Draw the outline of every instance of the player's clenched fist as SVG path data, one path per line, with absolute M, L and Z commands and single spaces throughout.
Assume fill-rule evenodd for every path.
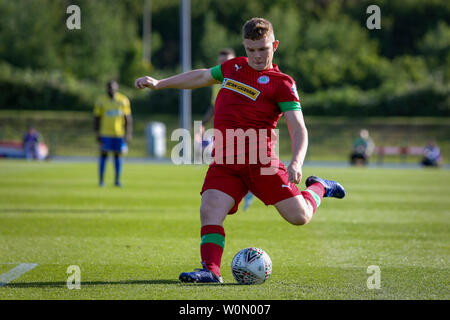
M 135 83 L 135 87 L 139 89 L 149 88 L 152 89 L 156 89 L 156 87 L 159 81 L 153 78 L 146 76 L 144 77 L 143 77 L 136 79 Z
M 302 176 L 302 171 L 301 166 L 297 165 L 299 164 L 293 163 L 292 162 L 288 165 L 287 169 L 289 180 L 289 182 L 297 184 L 299 184 L 301 180 Z

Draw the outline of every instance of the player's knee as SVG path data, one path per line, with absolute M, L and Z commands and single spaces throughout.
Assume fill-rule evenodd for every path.
M 295 212 L 294 219 L 295 225 L 304 225 L 308 223 L 311 219 L 313 214 L 312 208 L 299 204 L 294 211 Z
M 312 211 L 306 206 L 304 202 L 302 202 L 300 198 L 296 197 L 295 198 L 291 198 L 277 205 L 277 209 L 282 216 L 286 220 L 293 225 L 298 225 L 298 226 L 307 224 L 311 219 L 312 215 Z
M 297 208 L 291 208 L 288 212 L 284 211 L 280 211 L 281 215 L 291 224 L 294 225 L 299 226 L 307 224 L 310 220 L 311 218 L 305 210 Z
M 306 214 L 307 213 L 301 212 L 299 212 L 291 218 L 289 222 L 294 225 L 299 226 L 307 224 L 310 220 Z

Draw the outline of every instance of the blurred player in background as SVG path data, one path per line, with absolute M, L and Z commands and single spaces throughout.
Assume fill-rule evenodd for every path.
M 353 165 L 367 165 L 370 157 L 375 149 L 375 145 L 372 139 L 369 134 L 369 131 L 366 129 L 361 129 L 358 137 L 354 141 L 353 146 L 353 150 L 350 156 L 350 163 Z
M 147 88 L 158 90 L 166 88 L 191 89 L 223 83 L 215 103 L 214 126 L 215 132 L 214 147 L 215 155 L 206 175 L 201 192 L 202 197 L 200 210 L 201 230 L 200 250 L 203 268 L 180 274 L 179 278 L 181 282 L 221 283 L 220 265 L 225 243 L 225 231 L 222 223 L 228 215 L 236 212 L 240 202 L 249 190 L 267 205 L 274 205 L 281 216 L 291 224 L 300 225 L 308 223 L 324 197 L 344 198 L 346 192 L 339 183 L 313 176 L 306 178 L 306 190 L 300 192 L 296 185 L 302 180 L 302 168 L 308 145 L 308 136 L 301 109 L 295 81 L 280 71 L 277 65 L 272 63 L 274 52 L 278 49 L 279 41 L 275 39 L 272 24 L 267 20 L 260 18 L 253 18 L 245 23 L 243 30 L 243 43 L 247 56 L 235 58 L 209 69 L 197 69 L 160 80 L 149 77 L 143 77 L 136 80 L 135 85 L 138 89 Z M 285 117 L 292 142 L 292 160 L 286 169 L 274 151 L 273 131 L 282 115 Z M 231 144 L 220 147 L 218 137 L 227 135 L 227 131 L 232 133 L 241 132 L 257 132 L 260 143 L 255 145 L 260 157 L 256 163 L 249 161 L 251 144 L 247 143 L 245 152 L 241 153 L 235 139 L 231 140 Z M 223 162 L 223 158 L 233 159 L 244 156 L 245 163 Z M 262 158 L 267 155 L 271 160 L 268 164 Z
M 442 159 L 442 157 L 440 149 L 435 140 L 429 140 L 423 151 L 423 157 L 421 163 L 423 166 L 430 167 L 439 167 L 441 163 Z
M 115 182 L 115 186 L 121 187 L 121 180 L 122 160 L 121 155 L 128 153 L 128 143 L 131 139 L 132 135 L 132 121 L 130 103 L 128 98 L 122 94 L 118 92 L 119 86 L 115 80 L 112 80 L 107 83 L 107 95 L 101 98 L 96 102 L 94 110 L 94 128 L 97 140 L 100 146 L 99 171 L 99 186 L 104 186 L 104 180 L 105 166 L 109 152 L 114 153 Z
M 202 123 L 201 129 L 200 133 L 196 134 L 195 140 L 197 144 L 201 144 L 201 148 L 198 148 L 199 151 L 205 148 L 213 142 L 212 139 L 208 140 L 203 140 L 203 134 L 205 130 L 206 125 L 211 121 L 214 115 L 215 107 L 215 102 L 218 94 L 221 88 L 221 84 L 213 84 L 211 96 L 210 105 L 203 118 Z M 225 62 L 231 59 L 235 58 L 235 51 L 231 48 L 224 48 L 219 51 L 217 59 L 217 65 L 220 65 Z M 249 191 L 244 198 L 244 203 L 243 210 L 246 211 L 250 206 L 253 202 L 255 196 Z
M 23 138 L 23 146 L 25 154 L 26 159 L 30 160 L 39 158 L 39 145 L 40 137 L 39 133 L 33 126 L 29 126 L 29 127 Z

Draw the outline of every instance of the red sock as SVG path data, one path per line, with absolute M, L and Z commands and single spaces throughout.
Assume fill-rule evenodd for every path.
M 305 191 L 301 191 L 302 196 L 312 205 L 313 209 L 313 213 L 315 213 L 321 202 L 325 193 L 325 189 L 321 183 L 316 182 L 308 187 Z
M 205 263 L 207 269 L 220 276 L 220 269 L 221 259 L 225 243 L 225 232 L 223 227 L 218 225 L 206 225 L 201 228 L 201 254 L 202 262 Z

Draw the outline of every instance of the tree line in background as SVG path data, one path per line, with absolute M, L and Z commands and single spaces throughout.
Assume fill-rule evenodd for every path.
M 309 1 L 273 0 L 191 0 L 192 28 L 192 68 L 215 66 L 217 53 L 221 47 L 233 47 L 239 55 L 245 55 L 241 42 L 241 30 L 243 23 L 251 17 L 262 16 L 273 22 L 276 37 L 281 42 L 274 59 L 282 71 L 293 76 L 299 87 L 304 113 L 309 115 L 380 116 L 450 116 L 450 2 L 446 0 L 383 0 L 377 1 L 339 0 L 313 0 Z M 151 0 L 152 15 L 151 62 L 142 59 L 142 14 L 145 0 L 18 0 L 14 1 L 0 0 L 0 108 L 13 109 L 38 109 L 91 110 L 95 99 L 105 92 L 105 82 L 113 77 L 120 82 L 122 89 L 131 99 L 133 109 L 138 112 L 178 113 L 178 90 L 142 92 L 133 89 L 134 79 L 145 74 L 161 77 L 168 76 L 180 71 L 179 56 L 179 0 Z M 66 8 L 73 3 L 81 8 L 81 30 L 69 30 L 66 26 Z M 210 100 L 209 88 L 193 91 L 193 113 L 205 112 Z M 381 30 L 368 30 L 366 7 L 376 3 L 381 9 Z

